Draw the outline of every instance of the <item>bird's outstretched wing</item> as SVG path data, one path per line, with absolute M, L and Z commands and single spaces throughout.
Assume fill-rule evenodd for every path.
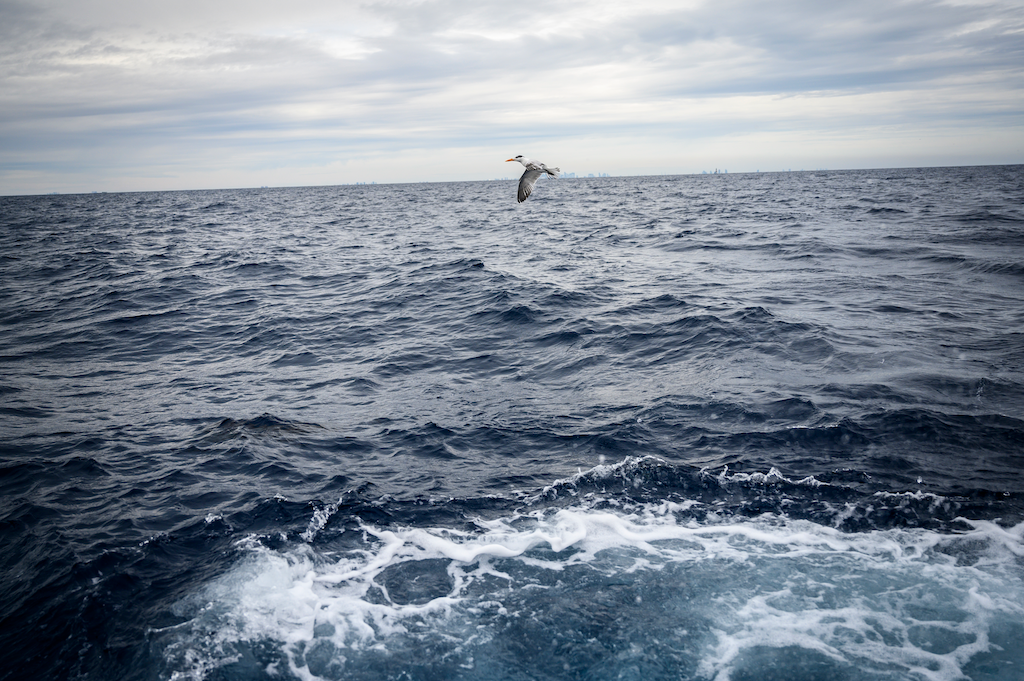
M 521 177 L 518 187 L 517 201 L 521 203 L 527 199 L 531 194 L 538 179 L 546 171 L 539 169 L 528 169 Z

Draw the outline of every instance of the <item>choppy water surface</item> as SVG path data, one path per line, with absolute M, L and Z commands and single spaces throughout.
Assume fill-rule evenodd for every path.
M 515 205 L 513 183 L 431 184 L 0 198 L 0 679 L 775 679 L 1016 679 L 1024 671 L 1024 166 L 544 181 L 525 205 Z

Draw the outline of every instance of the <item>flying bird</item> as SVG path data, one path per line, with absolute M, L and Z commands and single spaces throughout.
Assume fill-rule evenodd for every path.
M 531 194 L 536 183 L 541 175 L 547 174 L 557 178 L 560 172 L 560 168 L 548 168 L 544 163 L 529 159 L 521 155 L 518 155 L 513 158 L 507 159 L 506 162 L 519 161 L 526 169 L 520 180 L 518 187 L 517 199 L 519 203 L 525 201 Z

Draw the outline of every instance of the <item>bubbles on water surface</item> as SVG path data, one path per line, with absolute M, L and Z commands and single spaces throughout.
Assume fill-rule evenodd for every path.
M 476 529 L 362 527 L 344 532 L 349 550 L 298 542 L 271 549 L 258 537 L 249 538 L 245 559 L 182 606 L 183 625 L 153 633 L 153 641 L 164 656 L 168 678 L 427 679 L 616 678 L 732 680 L 777 678 L 798 679 L 998 679 L 1024 662 L 1015 643 L 1024 635 L 1024 585 L 1021 578 L 1024 525 L 1008 528 L 974 521 L 959 535 L 920 529 L 890 529 L 855 533 L 771 514 L 744 519 L 712 514 L 698 523 L 684 505 L 667 501 L 614 511 L 579 505 L 477 521 Z

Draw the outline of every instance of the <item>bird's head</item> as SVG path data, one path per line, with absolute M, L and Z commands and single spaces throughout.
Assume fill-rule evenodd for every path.
M 518 155 L 513 158 L 507 159 L 506 162 L 510 162 L 515 161 L 523 163 L 525 159 L 522 155 Z

